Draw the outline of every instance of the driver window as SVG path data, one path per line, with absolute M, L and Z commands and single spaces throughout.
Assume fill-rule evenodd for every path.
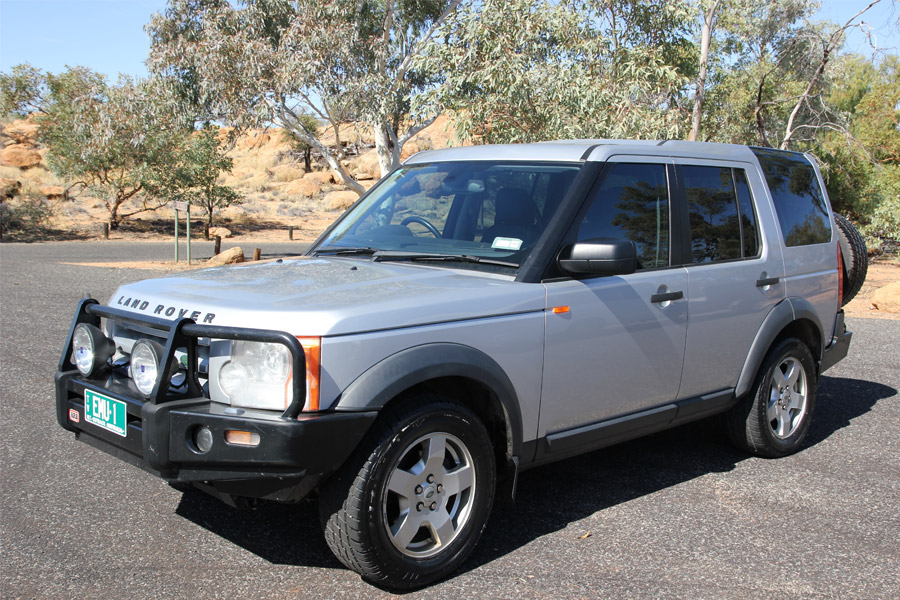
M 611 166 L 599 188 L 595 193 L 578 231 L 577 242 L 598 238 L 626 239 L 635 242 L 639 269 L 659 268 L 669 265 L 669 197 L 665 164 L 643 164 L 616 163 Z

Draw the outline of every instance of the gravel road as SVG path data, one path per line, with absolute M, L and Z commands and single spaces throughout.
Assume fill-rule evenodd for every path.
M 805 449 L 780 461 L 750 458 L 730 448 L 715 421 L 704 421 L 523 473 L 516 504 L 496 506 L 484 538 L 461 572 L 408 598 L 899 598 L 900 586 L 900 321 L 853 319 L 848 322 L 855 334 L 850 356 L 821 378 L 815 419 Z M 238 511 L 200 493 L 180 494 L 152 476 L 80 443 L 54 422 L 52 377 L 75 306 L 86 291 L 104 302 L 120 283 L 159 274 L 149 271 L 64 265 L 60 263 L 171 259 L 172 245 L 167 243 L 46 243 L 0 245 L 0 596 L 6 598 L 387 598 L 393 595 L 364 582 L 333 559 L 320 534 L 314 505 L 268 505 L 254 512 Z M 264 256 L 299 252 L 299 243 L 263 246 Z M 208 256 L 212 250 L 196 243 L 194 256 Z

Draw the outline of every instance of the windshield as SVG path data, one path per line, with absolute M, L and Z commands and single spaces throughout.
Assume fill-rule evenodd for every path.
M 452 264 L 456 256 L 467 265 L 490 264 L 513 269 L 522 264 L 558 207 L 579 170 L 581 165 L 560 164 L 480 161 L 443 163 L 405 166 L 395 171 L 339 222 L 326 238 L 314 249 L 314 253 L 356 254 L 389 260 L 439 260 Z

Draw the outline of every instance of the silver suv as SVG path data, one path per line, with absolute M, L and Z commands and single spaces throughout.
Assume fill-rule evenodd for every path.
M 80 439 L 182 487 L 195 486 L 237 506 L 261 499 L 288 502 L 316 496 L 328 544 L 342 562 L 371 581 L 397 588 L 418 587 L 453 572 L 473 550 L 497 496 L 513 497 L 518 471 L 719 413 L 735 444 L 758 456 L 779 457 L 799 450 L 811 423 L 819 374 L 847 355 L 850 339 L 840 305 L 856 292 L 864 276 L 865 252 L 854 229 L 836 226 L 816 163 L 807 155 L 761 148 L 685 142 L 634 142 L 597 140 L 461 148 L 419 153 L 382 180 L 339 219 L 302 257 L 210 269 L 124 285 L 105 306 L 89 299 L 80 304 L 56 374 L 58 421 Z

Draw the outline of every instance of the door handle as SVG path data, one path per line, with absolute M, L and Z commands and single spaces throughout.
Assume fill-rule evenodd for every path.
M 756 287 L 763 287 L 777 284 L 781 279 L 778 277 L 772 277 L 770 278 L 761 278 L 756 281 Z
M 668 301 L 677 300 L 683 298 L 683 291 L 675 291 L 673 292 L 659 293 L 651 295 L 650 299 L 651 303 L 659 303 Z

